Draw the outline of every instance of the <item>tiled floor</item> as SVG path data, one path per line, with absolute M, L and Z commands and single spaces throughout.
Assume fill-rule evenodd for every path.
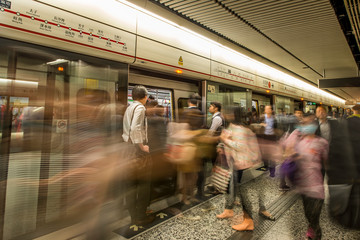
M 223 220 L 216 219 L 216 214 L 222 213 L 225 203 L 225 199 L 223 195 L 218 195 L 208 201 L 186 211 L 132 238 L 136 240 L 181 240 L 185 239 L 194 240 L 222 240 L 237 236 L 237 232 L 232 229 L 230 226 L 241 221 L 242 210 L 239 206 L 235 208 L 236 215 L 233 219 Z M 301 198 L 298 198 L 292 206 L 275 222 L 271 222 L 271 227 L 266 231 L 260 236 L 256 234 L 259 230 L 252 233 L 246 233 L 251 238 L 231 238 L 236 239 L 251 239 L 276 240 L 306 240 L 305 233 L 307 229 L 307 222 L 305 218 Z M 242 190 L 247 191 L 257 213 L 258 192 L 265 191 L 265 205 L 269 207 L 275 200 L 282 197 L 283 193 L 278 190 L 279 178 L 271 178 L 266 173 L 248 182 L 241 186 Z M 326 205 L 324 205 L 321 216 L 321 225 L 323 232 L 323 240 L 360 240 L 360 231 L 350 230 L 344 228 L 332 222 L 329 218 Z M 86 239 L 86 235 L 77 235 L 77 237 L 63 238 L 62 232 L 58 232 L 51 235 L 45 236 L 40 239 L 75 239 L 77 240 Z M 127 217 L 108 226 L 107 229 L 116 229 L 127 224 L 131 219 Z M 111 231 L 109 238 L 112 240 L 124 240 L 125 238 Z M 155 205 L 151 207 L 161 209 L 167 204 L 159 202 Z M 172 204 L 172 202 L 176 202 L 176 198 L 168 200 L 167 206 Z M 205 210 L 210 206 L 214 208 Z M 257 228 L 264 227 L 258 225 Z M 66 232 L 67 237 L 70 232 Z
M 236 232 L 231 229 L 231 225 L 237 222 L 241 221 L 241 210 L 238 206 L 235 210 L 238 214 L 236 218 L 229 220 L 219 220 L 214 216 L 222 212 L 225 201 L 224 196 L 220 195 L 208 201 L 216 208 L 209 211 L 202 210 L 204 205 L 199 206 L 189 210 L 159 226 L 144 233 L 134 239 L 138 240 L 163 239 L 177 239 L 206 240 L 226 239 L 232 236 Z M 277 240 L 299 240 L 306 239 L 305 234 L 307 227 L 307 222 L 304 215 L 301 197 L 299 198 L 292 207 L 285 212 L 275 223 L 265 235 L 261 236 L 257 236 L 253 235 L 253 239 Z M 251 199 L 255 202 L 254 206 L 256 206 L 257 196 L 257 191 L 266 191 L 266 195 L 265 202 L 267 206 L 283 194 L 278 191 L 278 179 L 269 178 L 266 173 L 253 181 L 241 186 L 250 193 Z M 330 221 L 327 211 L 327 207 L 325 204 L 321 216 L 321 224 L 323 231 L 323 239 L 328 240 L 333 239 L 356 240 L 360 240 L 360 231 L 348 230 Z M 118 236 L 113 236 L 113 239 L 123 239 Z

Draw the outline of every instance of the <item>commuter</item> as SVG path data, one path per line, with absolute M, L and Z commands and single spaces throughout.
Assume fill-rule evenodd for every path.
M 266 105 L 268 106 L 265 106 L 265 113 L 262 125 L 266 128 L 265 129 L 264 134 L 261 135 L 259 141 L 260 139 L 260 146 L 265 166 L 269 169 L 270 175 L 270 177 L 275 177 L 275 171 L 276 161 L 279 161 L 278 156 L 280 153 L 280 149 L 277 148 L 277 143 L 276 143 L 278 139 L 276 130 L 278 126 L 276 118 L 274 117 L 272 108 L 270 105 Z
M 204 115 L 200 109 L 198 107 L 200 103 L 201 99 L 201 97 L 196 93 L 189 95 L 188 106 L 188 108 L 184 110 L 181 116 L 180 117 L 180 122 L 184 123 L 188 123 L 190 126 L 191 130 L 196 130 L 200 129 L 204 127 Z
M 205 180 L 204 163 L 202 158 L 197 154 L 194 159 L 187 164 L 182 164 L 178 166 L 178 168 L 181 174 L 183 182 L 182 187 L 182 202 L 186 205 L 191 204 L 191 201 L 198 201 L 193 195 L 195 184 L 197 187 L 197 198 L 201 198 L 203 196 Z M 200 129 L 204 127 L 205 116 L 198 107 L 202 98 L 196 93 L 189 95 L 188 108 L 183 111 L 183 115 L 181 118 L 181 122 L 188 123 L 190 130 L 195 131 Z M 189 133 L 190 135 L 193 133 Z
M 348 121 L 340 121 L 332 119 L 327 119 L 325 108 L 320 105 L 316 110 L 316 115 L 319 122 L 319 126 L 316 132 L 316 135 L 321 136 L 329 141 L 329 150 L 328 159 L 322 170 L 323 176 L 326 171 L 327 178 L 327 182 L 329 189 L 329 211 L 331 216 L 335 218 L 339 216 L 339 205 L 334 205 L 334 204 L 338 198 L 339 186 L 341 190 L 344 186 L 352 184 L 356 178 L 356 168 L 354 167 L 353 150 L 349 135 L 353 132 L 351 129 L 349 134 L 348 125 Z M 340 224 L 347 225 L 347 223 L 340 220 Z M 355 150 L 359 147 L 355 146 Z M 341 201 L 341 205 L 345 202 Z
M 209 131 L 210 134 L 216 136 L 220 136 L 221 132 L 225 125 L 225 121 L 223 115 L 222 117 L 221 110 L 222 106 L 221 103 L 217 102 L 211 102 L 209 107 L 209 111 L 212 115 L 212 118 L 210 126 Z
M 253 106 L 250 114 L 251 118 L 250 116 L 250 120 L 249 124 L 255 124 L 259 123 L 259 120 L 257 112 L 255 108 Z
M 157 100 L 152 100 L 147 102 L 145 106 L 146 108 L 146 113 L 148 124 L 148 143 L 151 155 L 152 154 L 154 154 L 160 151 L 164 151 L 166 148 L 166 139 L 167 135 L 166 126 L 167 121 L 164 117 L 164 108 L 160 105 L 158 104 Z
M 360 147 L 359 149 L 360 143 L 360 104 L 356 104 L 352 109 L 354 113 L 347 118 L 348 128 L 349 129 L 350 141 L 352 146 L 354 157 L 355 162 L 357 170 L 357 178 L 360 178 Z
M 124 142 L 128 143 L 127 154 L 131 165 L 127 172 L 128 176 L 127 183 L 126 202 L 131 218 L 132 223 L 138 225 L 145 225 L 155 220 L 153 215 L 146 216 L 146 209 L 148 205 L 150 196 L 150 185 L 151 165 L 149 157 L 149 146 L 147 145 L 148 141 L 147 128 L 147 122 L 144 105 L 146 104 L 148 94 L 146 89 L 144 86 L 136 85 L 132 91 L 132 97 L 134 101 L 126 110 L 123 121 L 123 135 L 122 135 Z
M 316 110 L 316 116 L 318 120 L 319 126 L 315 134 L 326 139 L 329 143 L 329 157 L 328 161 L 326 165 L 326 171 L 328 179 L 328 184 L 335 184 L 340 183 L 344 181 L 347 182 L 349 178 L 353 178 L 353 172 L 347 161 L 352 159 L 351 155 L 352 151 L 347 129 L 346 121 L 339 121 L 335 119 L 328 119 L 326 115 L 326 111 L 323 106 L 319 106 Z
M 234 217 L 234 211 L 235 199 L 238 194 L 240 194 L 244 217 L 244 221 L 242 223 L 232 226 L 233 229 L 240 231 L 254 230 L 253 213 L 253 209 L 249 200 L 249 196 L 243 191 L 239 190 L 239 184 L 241 180 L 243 171 L 244 170 L 255 166 L 261 162 L 260 150 L 255 134 L 243 124 L 244 120 L 242 117 L 241 109 L 238 107 L 234 107 L 234 115 L 232 120 L 228 120 L 232 122 L 227 129 L 223 131 L 220 137 L 222 143 L 218 145 L 225 147 L 224 148 L 228 165 L 232 174 L 229 186 L 228 194 L 226 196 L 225 208 L 224 212 L 216 216 L 219 219 L 224 219 Z M 259 213 L 261 216 L 271 220 L 275 220 L 266 209 L 263 202 L 263 196 L 259 197 Z M 262 194 L 263 190 L 257 193 Z
M 291 158 L 296 162 L 296 166 L 295 183 L 297 191 L 302 195 L 303 204 L 306 217 L 309 223 L 308 230 L 306 234 L 309 239 L 321 239 L 322 234 L 319 222 L 321 210 L 324 200 L 324 186 L 322 170 L 323 163 L 327 160 L 328 154 L 328 143 L 325 139 L 315 135 L 317 126 L 314 115 L 310 114 L 304 114 L 302 123 L 299 129 L 294 131 L 285 142 L 285 153 L 286 157 Z
M 359 150 L 360 142 L 360 104 L 356 104 L 358 105 L 353 106 L 353 115 L 349 116 L 346 121 L 348 129 L 349 136 L 352 149 L 353 161 L 350 163 L 351 159 L 345 159 L 348 163 L 348 167 L 355 170 L 354 177 L 353 181 L 343 182 L 345 184 L 339 184 L 329 185 L 330 205 L 329 204 L 330 212 L 331 216 L 335 218 L 342 226 L 353 229 L 360 229 L 360 148 Z M 339 209 L 339 205 L 344 207 Z
M 279 190 L 282 191 L 286 191 L 290 190 L 290 188 L 286 183 L 286 177 L 288 177 L 290 181 L 291 180 L 293 179 L 292 166 L 293 168 L 294 164 L 291 160 L 287 159 L 285 159 L 280 168 L 280 183 Z M 295 118 L 291 122 L 289 126 L 288 132 L 285 134 L 289 136 L 300 124 L 303 118 L 303 113 L 301 110 L 297 109 L 294 114 Z M 285 141 L 286 139 L 282 140 Z
M 151 178 L 151 190 L 156 186 L 161 186 L 162 182 L 161 179 L 168 179 L 174 176 L 174 173 L 176 173 L 176 169 L 172 167 L 172 164 L 165 160 L 166 147 L 167 135 L 167 120 L 164 116 L 164 107 L 158 104 L 158 100 L 150 100 L 145 104 L 146 109 L 146 113 L 148 124 L 148 143 L 151 157 L 152 161 Z M 150 197 L 153 198 L 153 196 Z
M 343 119 L 346 119 L 352 115 L 351 109 L 349 108 L 348 107 L 345 111 L 344 116 L 343 114 Z

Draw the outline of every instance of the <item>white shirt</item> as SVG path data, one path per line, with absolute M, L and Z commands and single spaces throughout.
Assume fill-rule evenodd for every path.
M 146 109 L 145 108 L 140 102 L 136 101 L 134 101 L 126 110 L 123 120 L 123 133 L 122 137 L 125 142 L 131 142 L 134 144 L 143 144 L 148 142 L 147 133 L 147 121 L 145 113 Z
M 220 118 L 221 112 L 217 112 L 212 116 L 212 120 L 211 125 L 209 129 L 209 132 L 214 133 L 219 127 L 223 125 L 223 121 L 221 117 Z
M 323 123 L 320 121 L 319 120 L 320 127 L 320 131 L 321 137 L 322 137 L 328 141 L 329 143 L 331 139 L 330 126 L 327 120 L 326 119 Z

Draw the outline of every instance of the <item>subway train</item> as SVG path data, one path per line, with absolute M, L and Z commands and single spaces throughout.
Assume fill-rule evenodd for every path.
M 0 88 L 1 182 L 8 182 L 1 190 L 2 234 L 5 240 L 34 231 L 37 227 L 59 219 L 64 213 L 61 206 L 72 199 L 66 197 L 73 186 L 64 183 L 45 186 L 38 184 L 24 184 L 20 179 L 49 179 L 69 169 L 84 166 L 91 157 L 81 162 L 72 160 L 74 156 L 98 147 L 99 143 L 106 146 L 120 139 L 121 117 L 131 99 L 131 90 L 134 85 L 140 84 L 146 86 L 149 92 L 166 110 L 166 116 L 169 121 L 177 121 L 182 110 L 187 107 L 187 101 L 190 94 L 196 92 L 202 97 L 202 110 L 206 113 L 209 102 L 218 101 L 225 106 L 239 106 L 248 111 L 255 111 L 259 117 L 266 105 L 272 105 L 275 111 L 290 114 L 296 109 L 311 111 L 321 104 L 341 112 L 345 101 L 278 69 L 263 62 L 249 57 L 238 47 L 214 38 L 205 32 L 198 33 L 147 11 L 125 1 L 106 0 L 100 1 L 80 1 L 40 0 L 31 1 L 27 0 L 9 1 L 0 1 Z M 169 171 L 155 191 L 154 201 L 175 192 L 175 171 Z M 207 126 L 211 120 L 211 115 L 207 112 Z

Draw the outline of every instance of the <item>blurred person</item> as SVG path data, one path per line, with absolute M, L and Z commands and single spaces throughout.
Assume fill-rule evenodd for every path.
M 278 151 L 279 151 L 276 147 L 277 143 L 275 142 L 279 139 L 277 139 L 276 130 L 278 126 L 277 120 L 276 119 L 273 114 L 273 110 L 271 105 L 267 105 L 266 107 L 265 105 L 265 113 L 262 125 L 266 128 L 265 129 L 264 134 L 259 137 L 261 137 L 260 142 L 260 146 L 262 153 L 263 159 L 265 166 L 269 169 L 270 175 L 270 177 L 275 177 L 275 168 L 277 159 Z
M 158 104 L 157 100 L 151 100 L 146 105 L 146 112 L 148 123 L 148 136 L 150 153 L 152 161 L 152 170 L 151 183 L 152 193 L 157 194 L 153 191 L 158 186 L 168 185 L 169 178 L 173 178 L 177 170 L 166 160 L 164 155 L 167 149 L 167 118 L 163 115 L 165 115 L 165 108 Z M 153 194 L 152 197 L 153 200 Z
M 360 147 L 359 149 L 360 143 L 360 104 L 356 104 L 358 105 L 353 106 L 352 111 L 353 109 L 353 114 L 348 117 L 347 120 L 349 132 L 350 140 L 351 145 L 353 150 L 354 158 L 356 165 L 357 173 L 357 178 L 360 178 Z
M 340 121 L 333 119 L 327 119 L 325 108 L 320 105 L 316 110 L 316 115 L 319 122 L 319 125 L 315 134 L 328 140 L 329 144 L 329 149 L 328 158 L 322 170 L 323 176 L 326 173 L 329 192 L 329 211 L 331 216 L 335 216 L 339 214 L 338 210 L 340 206 L 334 204 L 338 199 L 338 189 L 344 190 L 342 186 L 345 186 L 353 183 L 356 178 L 356 168 L 354 167 L 353 148 L 350 139 L 350 134 L 353 132 L 348 130 L 348 121 Z M 345 224 L 344 222 L 339 222 Z
M 308 114 L 304 114 L 302 123 L 289 137 L 285 142 L 285 156 L 288 158 L 292 158 L 296 163 L 295 183 L 296 189 L 302 196 L 305 215 L 309 223 L 309 225 L 306 236 L 311 239 L 321 239 L 322 234 L 319 221 L 325 195 L 324 188 L 324 180 L 322 170 L 324 162 L 327 160 L 328 154 L 328 142 L 323 138 L 315 135 L 317 128 L 314 115 L 310 113 Z
M 318 120 L 318 127 L 316 133 L 316 135 L 320 136 L 326 139 L 329 143 L 329 155 L 327 163 L 324 167 L 323 172 L 324 174 L 326 170 L 329 185 L 330 184 L 338 184 L 349 181 L 354 177 L 354 173 L 350 163 L 352 162 L 352 150 L 348 132 L 347 130 L 346 121 L 339 121 L 335 119 L 328 119 L 326 115 L 326 111 L 323 106 L 319 106 L 316 110 L 316 116 Z
M 335 218 L 342 226 L 353 229 L 360 229 L 360 148 L 359 150 L 360 142 L 360 103 L 352 107 L 353 113 L 352 115 L 348 117 L 346 121 L 348 129 L 350 144 L 352 148 L 353 161 L 348 160 L 348 167 L 355 170 L 354 177 L 353 181 L 343 182 L 345 184 L 337 184 L 329 185 L 330 205 L 330 212 L 331 216 Z M 346 206 L 342 208 L 339 208 L 339 205 Z
M 127 184 L 126 202 L 131 218 L 132 223 L 136 225 L 145 225 L 155 220 L 153 215 L 146 216 L 146 211 L 150 197 L 150 174 L 151 164 L 148 157 L 149 151 L 147 130 L 148 130 L 146 115 L 145 114 L 146 110 L 144 106 L 146 103 L 148 94 L 147 89 L 143 86 L 138 85 L 133 88 L 132 93 L 133 102 L 125 111 L 123 122 L 123 140 L 129 144 L 128 153 L 130 160 L 136 160 L 131 164 L 137 165 L 132 168 L 130 168 L 128 172 L 129 178 Z M 139 175 L 143 175 L 140 179 Z
M 257 112 L 255 108 L 253 107 L 252 107 L 250 120 L 250 124 L 254 124 L 255 122 L 255 124 L 259 123 L 259 120 Z
M 189 124 L 191 129 L 194 130 L 200 129 L 204 127 L 204 123 L 205 117 L 203 113 L 198 107 L 201 100 L 201 98 L 198 93 L 194 93 L 189 96 L 188 104 L 188 108 L 183 111 L 180 117 L 180 122 Z
M 289 170 L 291 170 L 287 168 L 291 167 L 292 163 L 286 160 L 282 163 L 282 164 L 280 168 L 280 181 L 279 190 L 282 191 L 286 191 L 290 190 L 290 188 L 286 183 L 286 175 L 288 175 L 287 177 L 291 179 L 292 179 L 293 176 L 290 176 Z M 289 127 L 286 133 L 287 137 L 298 127 L 301 122 L 303 118 L 303 113 L 301 110 L 297 109 L 298 110 L 295 110 L 294 118 L 292 118 L 290 122 Z M 286 139 L 286 136 L 283 136 L 285 139 L 283 139 L 284 142 Z
M 333 119 L 337 119 L 337 114 L 334 110 L 332 113 L 332 117 L 331 118 Z
M 243 216 L 244 220 L 239 224 L 231 226 L 232 228 L 238 231 L 250 231 L 254 230 L 253 213 L 254 215 L 252 203 L 250 203 L 248 195 L 243 190 L 239 188 L 243 172 L 245 169 L 253 167 L 257 165 L 261 162 L 261 156 L 259 146 L 257 142 L 256 135 L 247 127 L 243 124 L 244 120 L 241 111 L 240 107 L 234 107 L 234 115 L 231 121 L 228 117 L 230 124 L 228 128 L 221 133 L 220 138 L 222 143 L 219 146 L 219 152 L 225 151 L 226 159 L 232 175 L 230 180 L 228 192 L 225 198 L 226 199 L 224 212 L 216 216 L 219 219 L 224 219 L 234 217 L 234 211 L 233 209 L 236 202 L 235 200 L 236 196 L 240 194 L 243 211 Z M 264 193 L 263 191 L 259 191 L 259 213 L 263 217 L 270 220 L 275 220 L 266 209 L 263 201 L 264 197 L 260 195 Z M 223 145 L 224 150 L 220 149 Z M 245 155 L 249 154 L 249 158 Z
M 197 194 L 197 198 L 202 198 L 204 191 L 205 178 L 204 165 L 205 163 L 198 154 L 194 159 L 187 164 L 183 164 L 178 166 L 178 168 L 183 177 L 182 198 L 182 202 L 187 205 L 191 204 L 190 200 L 195 201 L 193 194 L 195 183 L 198 189 Z M 180 122 L 189 124 L 189 130 L 195 131 L 203 128 L 204 126 L 205 117 L 202 111 L 198 107 L 202 98 L 196 93 L 194 93 L 189 96 L 188 104 L 188 108 L 184 110 L 180 119 Z M 188 132 L 189 136 L 193 133 Z M 191 142 L 192 142 L 196 139 L 192 139 Z
M 349 108 L 348 107 L 345 111 L 345 112 L 342 118 L 345 119 L 346 119 L 352 115 L 351 109 Z

